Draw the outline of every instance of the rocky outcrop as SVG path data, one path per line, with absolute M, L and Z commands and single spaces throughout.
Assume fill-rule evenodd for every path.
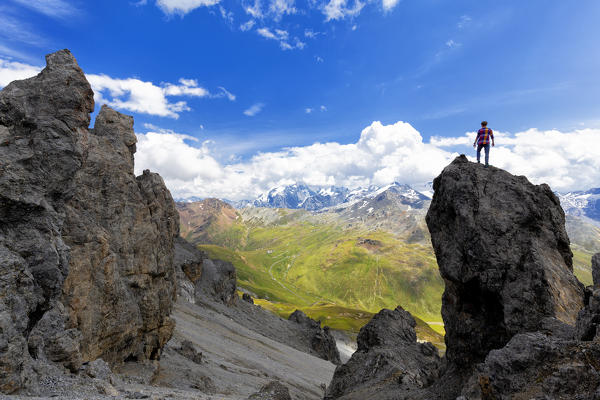
M 465 367 L 484 360 L 490 350 L 502 348 L 517 333 L 537 331 L 543 319 L 552 318 L 573 325 L 583 304 L 583 287 L 572 274 L 572 256 L 566 231 L 564 213 L 557 198 L 546 184 L 532 185 L 525 177 L 512 175 L 495 167 L 487 168 L 467 161 L 466 157 L 460 155 L 434 181 L 435 193 L 426 218 L 440 271 L 446 285 L 443 297 L 442 313 L 446 330 L 447 357 L 450 362 Z
M 236 293 L 237 284 L 236 271 L 234 266 L 230 262 L 214 259 L 207 258 L 203 261 L 202 268 L 202 278 L 196 282 L 196 296 L 209 296 L 218 300 L 225 304 L 229 305 L 236 301 L 238 297 Z
M 133 119 L 104 106 L 100 111 L 93 130 L 88 128 L 94 105 L 92 89 L 68 49 L 47 56 L 47 66 L 37 77 L 11 83 L 0 92 L 0 264 L 0 293 L 0 390 L 7 394 L 37 380 L 33 365 L 54 361 L 75 372 L 84 363 L 101 357 L 113 365 L 128 360 L 157 359 L 163 345 L 170 337 L 175 323 L 168 318 L 175 295 L 175 271 L 173 267 L 173 238 L 178 234 L 179 220 L 172 198 L 160 177 L 147 171 L 136 179 L 133 172 L 133 157 L 136 139 L 133 129 Z
M 321 328 L 321 323 L 310 318 L 306 314 L 299 310 L 295 310 L 288 318 L 289 321 L 299 324 L 306 333 L 310 339 L 310 346 L 320 358 L 330 361 L 337 365 L 341 364 L 340 355 L 336 345 L 335 339 L 331 333 L 328 326 Z
M 595 400 L 600 394 L 600 373 L 597 368 L 600 357 L 600 346 L 589 342 L 581 342 L 548 336 L 540 332 L 515 335 L 504 348 L 491 351 L 482 364 L 477 365 L 475 372 L 465 386 L 462 399 L 475 400 L 500 399 L 565 399 Z
M 189 302 L 194 303 L 200 298 L 210 298 L 227 305 L 233 304 L 238 297 L 236 293 L 237 285 L 236 271 L 234 266 L 230 263 L 225 261 L 214 259 L 210 259 L 207 254 L 195 247 L 195 246 L 179 236 L 175 241 L 175 266 L 178 276 L 178 294 Z
M 534 186 L 524 177 L 518 177 L 493 167 L 485 168 L 461 156 L 454 160 L 433 183 L 435 192 L 427 217 L 427 221 L 441 274 L 446 285 L 442 301 L 442 314 L 445 322 L 447 351 L 439 369 L 439 377 L 432 376 L 429 386 L 412 386 L 409 393 L 391 379 L 393 360 L 407 355 L 406 346 L 389 346 L 390 337 L 409 339 L 413 333 L 402 324 L 378 327 L 372 320 L 360 333 L 359 349 L 347 364 L 338 368 L 328 391 L 333 398 L 358 399 L 362 398 L 427 400 L 431 399 L 448 400 L 568 399 L 591 400 L 600 398 L 600 290 L 596 285 L 584 289 L 572 273 L 572 255 L 564 225 L 564 214 L 556 197 L 547 185 Z M 397 368 L 403 371 L 423 371 L 426 365 L 422 359 L 411 359 L 410 368 Z M 385 358 L 374 358 L 382 341 Z M 364 336 L 373 326 L 378 334 Z M 370 380 L 367 374 L 384 371 Z
M 430 343 L 418 343 L 415 331 L 416 322 L 408 312 L 399 307 L 392 311 L 385 309 L 381 311 L 366 325 L 360 331 L 357 339 L 358 349 L 347 363 L 336 368 L 335 374 L 327 390 L 325 399 L 351 399 L 384 398 L 380 392 L 388 390 L 391 385 L 394 391 L 393 399 L 413 398 L 409 394 L 428 386 L 438 377 L 441 366 L 441 361 L 436 348 Z
M 597 253 L 592 256 L 591 262 L 592 266 L 592 274 L 593 282 L 594 286 L 600 286 L 600 253 Z
M 286 386 L 277 381 L 272 381 L 262 387 L 259 392 L 252 394 L 247 400 L 290 400 L 292 399 L 290 395 L 289 390 Z

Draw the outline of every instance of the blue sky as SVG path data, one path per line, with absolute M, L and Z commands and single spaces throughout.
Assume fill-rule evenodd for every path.
M 360 0 L 149 0 L 145 1 L 5 0 L 0 7 L 0 85 L 32 74 L 36 67 L 43 67 L 43 55 L 61 48 L 70 48 L 87 74 L 97 94 L 97 99 L 135 117 L 135 129 L 140 135 L 140 163 L 160 170 L 175 193 L 240 197 L 249 197 L 274 185 L 301 179 L 317 185 L 370 183 L 386 179 L 399 179 L 413 184 L 430 179 L 454 153 L 470 151 L 464 135 L 477 129 L 480 120 L 487 119 L 492 128 L 500 132 L 497 143 L 510 153 L 498 158 L 500 166 L 566 190 L 600 185 L 600 177 L 594 175 L 587 181 L 578 183 L 576 177 L 548 172 L 552 165 L 571 164 L 583 156 L 564 152 L 556 143 L 596 140 L 600 123 L 600 54 L 598 50 L 600 3 L 595 0 L 569 1 L 537 0 L 522 1 Z M 432 156 L 439 164 L 423 173 L 420 166 L 400 169 L 384 163 L 373 170 L 323 166 L 322 177 L 306 176 L 298 172 L 315 164 L 301 164 L 296 172 L 265 177 L 248 172 L 262 167 L 255 162 L 269 154 L 290 164 L 290 148 L 307 150 L 317 142 L 356 146 L 375 121 L 398 129 L 385 135 L 410 135 L 412 131 L 393 125 L 400 120 L 411 124 L 426 147 L 437 140 L 435 149 L 445 152 L 443 157 Z M 219 172 L 202 174 L 195 167 L 178 177 L 176 170 L 188 167 L 159 161 L 148 145 L 151 137 L 191 147 L 189 162 Z M 560 157 L 547 165 L 527 166 L 527 149 L 523 147 L 532 129 L 549 141 L 547 131 L 562 134 L 540 158 Z M 244 169 L 245 179 L 228 181 L 223 176 Z M 245 187 L 235 193 L 222 188 L 234 182 Z M 404 140 L 385 140 L 386 145 L 397 146 Z M 202 189 L 217 179 L 224 181 L 218 186 Z M 395 164 L 407 164 L 406 158 L 393 158 Z M 390 157 L 394 148 L 374 156 Z M 596 170 L 598 165 L 587 163 L 583 167 Z M 440 145 L 439 138 L 448 138 L 450 142 Z

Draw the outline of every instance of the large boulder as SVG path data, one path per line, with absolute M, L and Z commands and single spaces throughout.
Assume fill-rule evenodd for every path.
M 416 391 L 427 387 L 434 382 L 440 372 L 441 362 L 437 349 L 430 343 L 418 343 L 415 330 L 416 323 L 413 317 L 400 307 L 393 310 L 383 309 L 377 314 L 360 330 L 357 340 L 358 348 L 347 363 L 337 367 L 333 378 L 327 389 L 325 399 L 361 399 L 376 398 L 413 399 Z M 386 393 L 392 390 L 392 394 Z
M 517 333 L 537 331 L 544 320 L 553 319 L 574 326 L 578 311 L 583 307 L 583 287 L 572 273 L 572 256 L 566 231 L 564 213 L 557 198 L 546 184 L 533 185 L 524 176 L 516 176 L 495 167 L 486 168 L 459 156 L 434 181 L 434 196 L 426 218 L 439 267 L 446 286 L 443 296 L 442 311 L 446 332 L 447 358 L 452 363 L 465 367 L 484 360 L 490 350 L 502 348 Z
M 68 49 L 46 56 L 47 67 L 34 78 L 12 82 L 0 92 L 0 248 L 0 327 L 0 391 L 10 393 L 37 381 L 35 363 L 54 362 L 76 372 L 83 362 L 101 357 L 113 365 L 128 360 L 157 359 L 175 324 L 168 316 L 175 296 L 175 278 L 173 264 L 173 238 L 178 235 L 179 219 L 171 195 L 158 175 L 147 172 L 136 178 L 133 171 L 133 156 L 136 139 L 133 129 L 133 119 L 104 106 L 100 111 L 93 130 L 88 128 L 94 105 L 92 90 L 77 62 Z
M 288 320 L 301 326 L 305 333 L 310 339 L 310 348 L 321 358 L 330 361 L 337 365 L 341 364 L 340 356 L 335 339 L 331 333 L 328 326 L 321 328 L 321 323 L 308 317 L 305 313 L 300 310 L 295 310 L 288 318 Z

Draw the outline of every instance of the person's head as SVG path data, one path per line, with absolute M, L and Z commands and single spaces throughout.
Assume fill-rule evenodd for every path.
M 487 121 L 482 121 L 481 124 L 482 127 L 486 127 L 488 123 Z

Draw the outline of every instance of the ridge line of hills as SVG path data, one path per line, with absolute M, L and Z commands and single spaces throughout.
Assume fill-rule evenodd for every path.
M 346 207 L 362 199 L 374 197 L 388 190 L 393 190 L 404 195 L 407 199 L 412 198 L 420 200 L 431 200 L 433 193 L 431 182 L 421 185 L 423 189 L 417 190 L 407 184 L 403 184 L 396 181 L 382 186 L 372 185 L 366 188 L 360 187 L 355 189 L 351 189 L 341 186 L 313 186 L 300 182 L 284 186 L 277 186 L 262 194 L 253 200 L 244 200 L 234 201 L 226 199 L 219 199 L 238 209 L 249 207 L 264 207 L 273 208 L 304 209 L 310 211 L 317 211 L 326 210 L 332 207 Z M 554 192 L 560 200 L 563 209 L 567 215 L 581 218 L 586 222 L 600 226 L 600 188 L 589 188 L 591 189 L 566 192 Z M 175 198 L 175 202 L 184 203 L 197 202 L 206 199 L 198 196 L 191 196 L 184 198 Z

